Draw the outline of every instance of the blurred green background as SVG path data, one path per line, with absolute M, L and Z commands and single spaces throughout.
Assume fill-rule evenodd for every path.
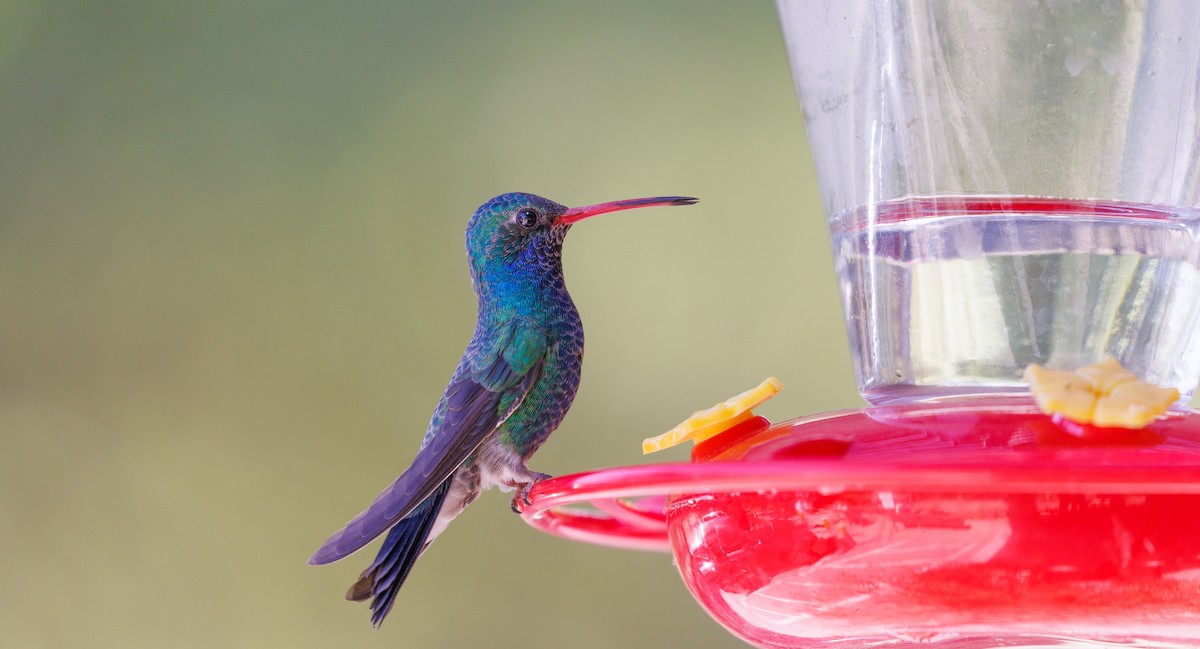
M 699 196 L 698 207 L 611 214 L 574 229 L 565 248 L 568 280 L 587 327 L 588 353 L 580 395 L 562 427 L 531 465 L 557 475 L 612 465 L 686 458 L 685 448 L 642 459 L 639 440 L 666 430 L 692 412 L 777 374 L 788 388 L 761 412 L 774 419 L 857 404 L 824 225 L 773 5 L 764 1 L 417 2 L 0 0 L 0 640 L 1 647 L 741 647 L 692 602 L 668 556 L 586 546 L 537 533 L 509 511 L 507 495 L 491 491 L 461 517 L 419 563 L 382 630 L 371 630 L 367 608 L 341 599 L 375 549 L 320 570 L 304 565 L 309 554 L 407 465 L 473 325 L 474 304 L 462 249 L 463 228 L 472 209 L 494 194 L 520 189 L 573 205 L 660 193 Z

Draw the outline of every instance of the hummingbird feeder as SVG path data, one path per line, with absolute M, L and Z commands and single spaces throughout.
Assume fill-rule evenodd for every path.
M 779 388 L 773 381 L 695 417 L 648 447 L 697 440 L 690 462 L 611 468 L 545 480 L 533 489 L 522 516 L 539 529 L 574 540 L 673 553 L 687 588 L 715 619 L 739 637 L 759 647 L 1200 647 L 1200 417 L 1186 407 L 1200 378 L 1200 3 L 1189 0 L 1067 2 L 992 0 L 778 0 L 777 4 L 827 217 L 857 385 L 868 406 L 771 424 L 748 409 Z

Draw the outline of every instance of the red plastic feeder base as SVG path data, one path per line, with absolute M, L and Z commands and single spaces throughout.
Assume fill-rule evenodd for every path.
M 1200 416 L 1175 411 L 1141 432 L 1061 427 L 1025 400 L 993 400 L 969 403 L 912 405 L 830 413 L 773 425 L 757 417 L 696 447 L 692 462 L 614 468 L 554 478 L 535 486 L 523 515 L 532 526 L 566 538 L 626 548 L 673 551 L 687 588 L 718 621 L 741 638 L 761 647 L 930 647 L 1200 647 Z

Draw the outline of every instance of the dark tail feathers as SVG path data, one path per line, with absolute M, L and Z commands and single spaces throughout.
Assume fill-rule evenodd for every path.
M 346 593 L 346 599 L 353 601 L 362 601 L 370 597 L 374 598 L 370 606 L 372 613 L 371 622 L 377 628 L 392 607 L 396 595 L 427 543 L 428 535 L 439 512 L 450 486 L 452 478 L 448 478 L 407 517 L 398 522 L 389 532 L 374 561 Z

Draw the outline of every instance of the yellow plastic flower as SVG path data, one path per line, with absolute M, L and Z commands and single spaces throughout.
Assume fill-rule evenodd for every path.
M 648 454 L 672 447 L 690 439 L 695 443 L 699 443 L 731 428 L 736 425 L 753 417 L 751 410 L 780 392 L 783 386 L 778 379 L 772 377 L 765 380 L 756 387 L 707 409 L 696 412 L 689 418 L 662 435 L 645 439 L 642 444 L 643 453 Z
M 1146 427 L 1180 398 L 1175 388 L 1164 388 L 1140 381 L 1135 374 L 1125 369 L 1114 358 L 1107 358 L 1102 362 L 1082 367 L 1074 372 L 1047 369 L 1037 364 L 1028 365 L 1023 376 L 1030 384 L 1032 393 L 1039 408 L 1047 414 L 1058 414 L 1073 422 L 1103 427 L 1138 429 Z

